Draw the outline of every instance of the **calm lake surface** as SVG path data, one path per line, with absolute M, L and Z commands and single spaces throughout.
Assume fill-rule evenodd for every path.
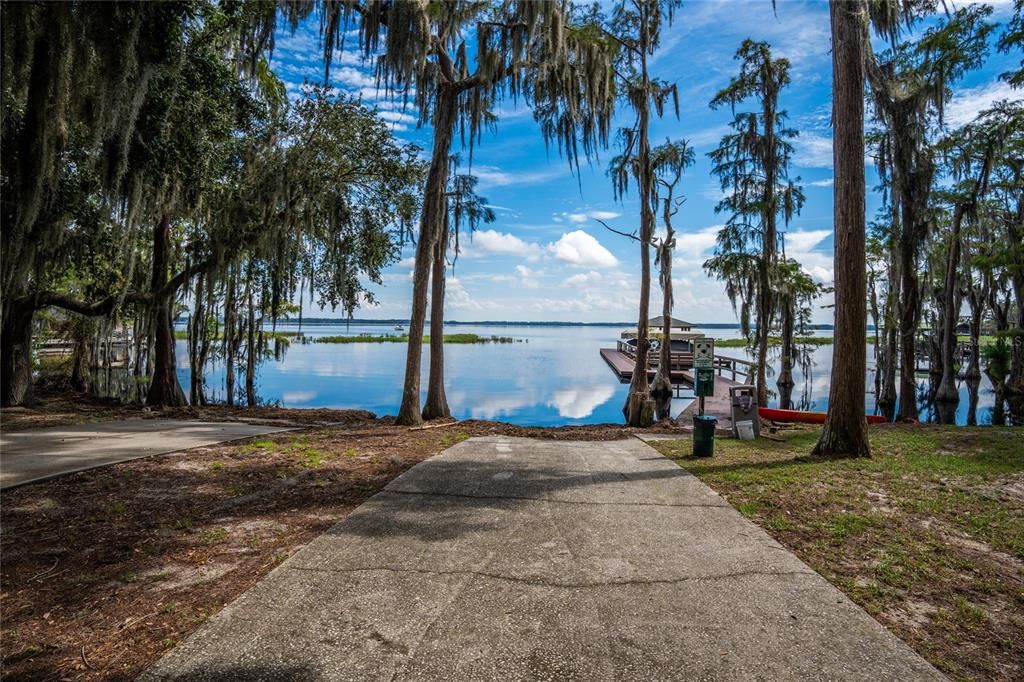
M 445 332 L 511 337 L 523 341 L 510 344 L 451 344 L 446 347 L 446 390 L 453 417 L 490 419 L 535 426 L 621 422 L 628 384 L 621 384 L 599 354 L 600 348 L 613 348 L 623 328 L 618 326 L 519 326 L 459 324 L 448 327 Z M 368 409 L 379 415 L 396 414 L 401 398 L 406 349 L 403 343 L 329 344 L 292 342 L 280 360 L 266 359 L 258 369 L 257 386 L 261 400 L 284 407 L 306 408 L 317 407 Z M 827 409 L 833 345 L 804 348 L 804 361 L 794 369 L 793 401 L 799 409 L 823 411 Z M 389 324 L 304 324 L 302 330 L 309 337 L 333 335 L 397 334 Z M 994 394 L 986 377 L 979 388 L 977 423 L 991 424 Z M 215 364 L 208 369 L 208 390 L 214 400 L 224 400 L 224 366 Z M 187 393 L 189 371 L 185 341 L 177 342 L 178 376 Z M 869 373 L 865 382 L 868 411 L 874 408 L 872 347 L 868 346 Z M 961 397 L 957 415 L 958 423 L 966 423 L 969 404 L 967 385 L 960 383 Z M 739 338 L 739 329 L 701 329 L 706 335 L 720 339 Z M 720 348 L 716 354 L 751 360 L 745 348 Z M 691 402 L 688 398 L 673 399 L 673 413 L 679 413 Z M 429 355 L 424 348 L 422 388 L 425 397 Z M 278 331 L 296 331 L 298 326 L 278 323 Z M 778 406 L 778 396 L 770 396 L 770 406 Z M 777 356 L 771 369 L 778 372 Z

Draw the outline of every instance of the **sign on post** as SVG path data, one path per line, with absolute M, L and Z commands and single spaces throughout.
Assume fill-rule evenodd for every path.
M 714 370 L 710 368 L 695 368 L 695 396 L 699 397 L 714 396 Z
M 714 395 L 714 339 L 705 338 L 694 341 L 694 394 L 699 400 L 699 414 L 704 415 L 704 397 Z
M 695 369 L 712 369 L 714 356 L 714 339 L 699 339 L 694 342 L 694 365 Z

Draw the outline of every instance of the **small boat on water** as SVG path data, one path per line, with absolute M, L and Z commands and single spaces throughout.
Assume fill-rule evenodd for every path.
M 400 325 L 396 325 L 394 328 L 395 331 L 402 332 L 404 331 L 404 328 Z
M 759 407 L 758 410 L 759 416 L 766 420 L 778 422 L 791 423 L 823 424 L 826 421 L 827 412 L 815 412 Z M 885 423 L 887 420 L 884 416 L 878 415 L 867 415 L 866 418 L 869 424 Z

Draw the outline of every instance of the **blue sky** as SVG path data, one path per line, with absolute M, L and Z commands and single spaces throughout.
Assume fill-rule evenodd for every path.
M 576 178 L 556 151 L 548 152 L 529 111 L 508 101 L 500 105 L 498 126 L 475 148 L 472 171 L 479 179 L 478 191 L 493 208 L 498 219 L 465 240 L 453 274 L 449 273 L 445 318 L 451 320 L 541 320 L 614 321 L 635 319 L 639 297 L 639 246 L 604 229 L 596 218 L 629 232 L 637 227 L 639 206 L 634 194 L 617 203 L 604 170 L 615 149 L 608 149 Z M 720 282 L 706 276 L 701 266 L 713 249 L 717 230 L 726 218 L 713 210 L 722 195 L 706 154 L 718 144 L 732 115 L 728 109 L 712 111 L 707 102 L 738 70 L 733 55 L 744 38 L 768 41 L 775 55 L 790 59 L 792 82 L 779 99 L 798 135 L 791 175 L 800 177 L 808 201 L 786 230 L 786 248 L 819 282 L 832 283 L 832 237 L 831 62 L 827 3 L 780 0 L 774 13 L 770 1 L 686 2 L 662 37 L 662 45 L 652 63 L 652 75 L 678 83 L 681 109 L 679 119 L 670 114 L 652 125 L 652 142 L 685 138 L 697 149 L 697 163 L 688 170 L 680 186 L 686 202 L 675 219 L 677 247 L 674 260 L 675 316 L 697 322 L 734 322 L 735 316 Z M 416 129 L 414 112 L 375 87 L 370 68 L 351 53 L 337 54 L 330 77 L 334 86 L 360 96 L 391 124 L 397 136 L 429 148 L 430 129 Z M 964 124 L 993 100 L 1022 97 L 996 78 L 1020 57 L 1000 54 L 993 49 L 985 65 L 958 84 L 946 118 L 950 125 Z M 316 16 L 293 35 L 284 27 L 278 35 L 272 65 L 296 97 L 304 79 L 322 81 L 323 69 Z M 410 312 L 412 248 L 406 248 L 402 261 L 386 270 L 383 285 L 371 285 L 379 305 L 356 311 L 359 318 L 407 318 Z M 814 322 L 831 323 L 830 299 L 818 300 Z M 875 176 L 869 167 L 868 217 L 872 217 L 881 200 L 870 189 Z M 1011 2 L 995 2 L 994 21 L 1010 18 Z M 629 125 L 634 114 L 620 104 L 617 125 Z M 661 294 L 654 277 L 652 310 L 660 311 Z M 330 312 L 309 311 L 305 314 L 331 316 Z

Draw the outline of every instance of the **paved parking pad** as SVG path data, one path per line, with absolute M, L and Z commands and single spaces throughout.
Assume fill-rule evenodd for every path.
M 42 428 L 0 434 L 0 488 L 6 488 L 46 478 L 153 455 L 168 453 L 287 430 L 280 427 L 231 422 L 212 422 L 160 419 L 132 419 L 91 424 Z

